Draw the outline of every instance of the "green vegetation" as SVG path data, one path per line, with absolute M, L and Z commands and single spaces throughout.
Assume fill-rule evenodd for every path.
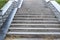
M 60 0 L 56 0 L 56 3 L 57 1 L 60 5 Z
M 9 1 L 7 0 L 0 0 L 0 9 Z

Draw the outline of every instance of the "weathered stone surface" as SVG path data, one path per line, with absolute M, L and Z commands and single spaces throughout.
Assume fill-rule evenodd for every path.
M 38 24 L 36 21 L 40 20 L 39 21 L 51 21 L 51 18 L 47 16 L 47 17 L 45 17 L 46 20 L 44 20 L 44 17 L 42 16 L 41 15 L 51 15 L 55 17 L 53 17 L 54 19 L 52 19 L 52 20 L 55 20 L 58 21 L 54 14 L 50 8 L 46 7 L 46 5 L 44 4 L 44 2 L 43 2 L 44 0 L 24 0 L 22 7 L 20 9 L 19 8 L 14 18 L 14 20 L 17 20 L 15 23 L 12 22 L 12 23 L 10 27 L 14 27 L 17 28 L 18 27 L 18 28 L 21 27 L 21 28 L 24 28 L 25 27 L 25 28 L 28 28 L 31 27 L 31 28 L 35 28 L 35 27 L 38 28 L 38 27 L 40 28 L 43 27 L 43 28 L 49 28 L 50 27 L 50 28 L 56 28 L 57 27 L 57 28 L 60 27 L 60 26 L 57 26 L 54 22 L 53 24 L 51 23 L 51 25 L 48 23 L 48 27 L 47 24 L 44 22 L 44 24 L 43 23 L 41 24 L 41 23 L 39 23 L 40 24 L 40 26 L 39 25 L 35 25 Z M 38 34 L 38 36 L 37 36 L 37 34 L 33 36 L 34 33 L 32 35 L 29 35 L 28 31 L 30 29 L 24 30 L 22 29 L 22 32 L 21 32 L 21 30 L 17 29 L 17 32 L 16 29 L 15 30 L 13 29 L 13 31 L 11 31 L 12 29 L 11 29 L 8 31 L 7 35 L 10 35 L 10 37 L 7 36 L 7 39 L 6 40 L 7 40 L 11 38 L 11 40 L 15 40 L 16 39 L 16 40 L 19 40 L 20 38 L 32 38 L 35 37 L 36 38 L 36 37 L 39 37 L 39 38 L 42 37 L 43 38 L 43 40 L 53 40 L 54 38 L 53 36 L 55 36 L 56 37 L 56 35 L 51 36 L 52 34 L 48 36 L 45 36 L 45 38 L 43 38 L 44 36 L 43 35 L 45 35 L 45 34 L 42 33 L 43 35 L 40 34 L 40 35 Z M 31 21 L 32 22 L 32 20 L 36 22 L 36 24 L 33 23 L 30 24 L 30 22 L 22 23 L 23 21 Z M 35 16 L 35 17 L 29 17 L 29 15 L 40 15 L 41 17 L 38 16 Z M 27 17 L 24 17 L 22 16 L 22 17 L 20 17 L 21 15 L 26 15 Z M 26 34 L 24 34 L 25 31 L 27 31 L 27 33 Z M 21 39 L 21 40 L 28 40 L 28 39 Z M 35 40 L 35 39 L 29 39 L 29 40 Z M 37 38 L 36 40 L 41 40 Z M 36 31 L 36 30 L 33 30 L 33 32 Z M 11 36 L 11 33 L 14 34 Z M 18 17 L 16 15 L 20 15 Z M 49 33 L 49 29 L 47 31 Z M 40 33 L 41 33 L 41 30 L 40 30 Z M 23 32 L 23 35 L 22 35 L 22 32 Z M 15 35 L 18 35 L 17 37 Z M 31 25 L 34 24 L 33 26 Z M 41 20 L 40 18 L 42 18 Z M 19 22 L 17 22 L 19 20 Z M 19 23 L 21 21 L 21 23 Z M 29 23 L 30 25 L 28 25 Z M 53 24 L 55 24 L 54 26 Z M 43 26 L 41 26 L 42 24 Z M 32 31 L 30 33 L 32 33 Z M 18 33 L 19 31 L 20 33 Z M 46 33 L 46 35 L 48 34 Z M 42 31 L 45 32 L 45 31 Z M 8 32 L 11 32 L 11 33 Z M 31 19 L 33 19 L 31 20 Z M 59 23 L 58 23 L 60 25 Z M 22 25 L 22 24 L 24 24 Z M 39 32 L 37 31 L 37 32 Z M 51 32 L 53 32 L 51 31 Z M 57 31 L 56 32 L 57 33 Z M 14 33 L 14 32 L 16 32 Z M 28 16 L 27 15 L 28 15 Z M 35 18 L 35 19 L 34 18 Z M 47 18 L 47 19 L 46 18 Z M 45 24 L 45 25 L 44 25 Z M 50 26 L 49 26 L 50 25 Z M 38 29 L 37 30 L 38 30 Z M 54 30 L 55 31 L 55 30 Z M 13 33 L 12 32 L 13 32 Z M 9 33 L 9 34 L 8 34 Z M 15 34 L 16 33 L 16 34 Z M 28 34 L 27 34 L 28 33 Z M 19 35 L 18 34 L 19 34 Z M 20 36 L 21 35 L 21 36 Z M 57 35 L 58 36 L 58 35 Z M 19 38 L 19 39 L 18 39 Z
M 60 13 L 56 8 L 50 1 L 48 4 L 49 9 L 50 8 L 51 8 L 58 20 L 59 22 L 60 20 Z

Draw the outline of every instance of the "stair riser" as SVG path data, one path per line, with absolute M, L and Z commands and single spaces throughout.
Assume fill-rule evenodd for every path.
M 50 20 L 52 21 L 48 20 L 43 21 L 45 20 L 13 20 L 13 22 L 59 22 L 56 20 L 57 21 Z
M 51 25 L 46 26 L 42 25 L 11 25 L 11 27 L 17 27 L 26 28 L 30 28 L 28 27 L 33 28 L 60 28 L 60 26 L 56 25 L 53 26 Z
M 18 23 L 18 21 L 23 22 L 58 22 L 55 18 L 55 20 L 50 19 L 52 20 L 16 20 L 18 19 L 12 21 L 15 22 L 17 21 Z
M 17 19 L 17 17 L 24 18 L 55 18 L 52 16 L 15 16 Z
M 29 17 L 40 16 L 38 17 L 42 16 L 45 17 L 43 16 L 55 17 L 54 15 L 14 15 L 17 17 Z
M 51 13 L 32 13 L 28 12 L 30 13 L 26 12 L 21 12 L 16 14 L 33 14 L 31 15 L 36 14 L 41 14 L 39 15 L 44 14 L 42 15 L 46 14 L 49 14 L 54 15 Z
M 38 18 L 34 17 L 35 18 L 31 17 L 32 18 L 28 17 L 16 17 L 13 19 L 53 19 L 54 20 L 56 18 L 44 17 L 45 18 L 41 17 L 36 17 Z
M 57 21 L 57 19 L 12 19 L 15 20 L 26 21 Z
M 27 14 L 23 13 L 25 14 L 15 14 L 18 15 L 54 15 L 52 14 Z
M 54 18 L 14 18 L 14 20 L 57 20 Z
M 42 19 L 56 19 L 56 18 L 44 17 L 15 17 L 16 20 L 16 18 L 23 19 L 30 19 L 28 18 L 33 19 L 39 19 L 37 18 Z
M 16 24 L 58 24 L 58 22 L 13 22 L 14 24 L 18 23 Z
M 59 28 L 58 30 L 49 29 L 47 30 L 43 29 L 37 30 L 39 29 L 11 29 L 8 31 L 15 32 L 60 32 Z
M 15 15 L 15 17 L 57 17 L 54 15 Z

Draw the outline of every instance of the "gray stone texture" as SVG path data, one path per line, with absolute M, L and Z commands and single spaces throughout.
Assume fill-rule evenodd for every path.
M 50 1 L 48 4 L 48 6 L 54 13 L 58 20 L 59 22 L 60 20 L 60 13 L 54 6 Z

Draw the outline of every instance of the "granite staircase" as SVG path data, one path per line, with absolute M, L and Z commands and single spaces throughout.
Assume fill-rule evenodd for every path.
M 21 11 L 19 8 L 17 13 L 16 13 L 14 18 L 12 22 L 8 32 L 7 35 L 11 35 L 15 36 L 16 35 L 26 37 L 38 37 L 36 38 L 41 37 L 42 37 L 46 36 L 44 37 L 48 36 L 59 37 L 60 35 L 60 23 L 56 17 L 53 13 L 51 13 L 50 14 L 47 10 L 45 13 L 33 13 L 35 12 L 31 13 L 23 13 L 26 11 L 22 11 Z M 22 10 L 26 10 L 24 8 L 25 6 L 26 8 L 25 4 L 23 8 L 23 6 L 22 6 L 21 10 L 22 8 L 24 9 Z M 49 9 L 50 8 L 45 8 L 45 10 Z M 19 12 L 20 10 L 20 14 Z M 48 12 L 47 14 L 46 12 L 47 12 Z M 41 1 L 42 1 L 43 0 L 41 0 Z M 28 3 L 28 2 L 27 1 L 27 3 Z M 27 5 L 27 4 L 26 3 L 26 5 Z
M 10 35 L 23 35 L 21 34 L 26 35 L 54 35 L 55 36 L 60 35 L 60 24 L 56 17 L 55 16 L 51 14 L 46 14 L 48 15 L 44 14 L 43 15 L 39 14 L 35 14 L 34 13 L 32 14 L 28 14 L 30 13 L 26 14 L 27 13 L 23 14 L 16 13 L 15 18 L 14 16 L 13 22 L 12 22 L 8 32 L 7 34 Z

